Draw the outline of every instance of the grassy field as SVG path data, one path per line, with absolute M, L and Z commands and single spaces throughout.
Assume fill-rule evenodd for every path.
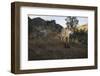
M 87 47 L 83 46 L 82 44 L 70 43 L 70 48 L 65 48 L 64 44 L 61 40 L 49 37 L 47 38 L 41 38 L 29 39 L 28 44 L 28 60 L 43 60 L 58 59 L 74 59 L 83 58 L 87 58 L 88 56 L 88 54 Z

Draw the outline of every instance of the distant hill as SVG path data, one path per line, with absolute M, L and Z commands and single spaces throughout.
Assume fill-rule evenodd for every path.
M 28 17 L 28 33 L 31 34 L 33 33 L 32 37 L 33 36 L 46 36 L 46 34 L 48 34 L 50 32 L 57 32 L 57 33 L 61 32 L 61 30 L 63 27 L 59 24 L 57 24 L 55 20 L 52 20 L 48 21 L 47 19 L 47 21 L 39 17 L 34 18 L 32 19 Z
M 87 31 L 88 29 L 88 24 L 83 24 L 85 25 L 82 25 L 78 27 L 77 26 L 78 30 L 83 30 Z

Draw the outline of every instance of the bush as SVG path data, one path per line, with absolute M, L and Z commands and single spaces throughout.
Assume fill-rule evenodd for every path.
M 88 36 L 88 35 L 87 31 L 83 30 L 75 30 L 74 32 L 70 37 L 71 42 L 75 43 L 79 43 L 83 45 L 87 46 Z

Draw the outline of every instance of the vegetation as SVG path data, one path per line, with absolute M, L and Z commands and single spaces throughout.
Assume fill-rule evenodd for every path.
M 32 19 L 31 20 L 28 16 L 28 38 L 29 36 L 28 41 L 28 59 L 31 60 L 40 60 L 57 59 L 68 59 L 83 58 L 87 58 L 88 54 L 87 49 L 87 31 L 86 31 L 82 29 L 78 29 L 82 27 L 77 27 L 78 22 L 77 18 L 73 17 L 69 17 L 71 21 L 66 22 L 68 25 L 69 23 L 68 27 L 73 28 L 74 28 L 74 32 L 70 37 L 71 45 L 70 43 L 71 47 L 72 48 L 66 48 L 65 49 L 64 44 L 58 37 L 58 35 L 61 31 L 63 27 L 59 24 L 57 24 L 55 20 L 47 21 L 39 17 Z
M 70 39 L 72 43 L 75 43 L 80 44 L 86 47 L 87 47 L 88 43 L 88 32 L 87 34 L 88 30 L 87 32 L 85 28 L 84 30 L 80 29 L 80 30 L 77 29 L 73 32 L 75 33 L 71 35 Z M 86 26 L 87 26 L 87 25 L 86 24 Z
M 79 27 L 77 27 L 77 26 L 79 22 L 80 21 L 76 18 L 78 17 L 71 16 L 69 16 L 65 19 L 66 21 L 67 28 L 73 30 L 73 33 L 70 37 L 70 42 L 79 44 L 83 45 L 87 47 L 87 35 L 88 37 L 87 32 L 87 23 L 86 25 L 82 25 Z
M 79 20 L 78 21 L 77 17 L 72 16 L 68 16 L 65 20 L 66 20 L 66 24 L 68 29 L 75 29 L 77 27 Z

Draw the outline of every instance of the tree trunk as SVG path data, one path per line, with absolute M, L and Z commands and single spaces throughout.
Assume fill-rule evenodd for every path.
M 66 40 L 64 44 L 65 46 L 65 48 L 70 48 L 70 45 L 69 38 L 66 38 Z

